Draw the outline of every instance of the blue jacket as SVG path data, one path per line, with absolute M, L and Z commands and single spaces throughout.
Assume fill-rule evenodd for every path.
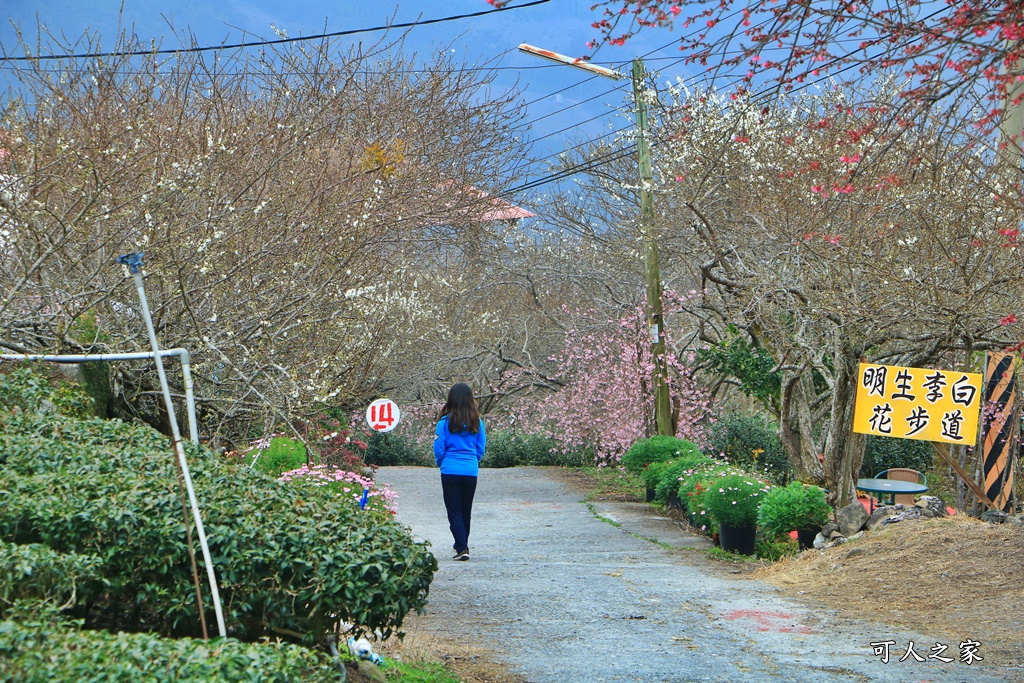
M 448 417 L 444 416 L 438 423 L 435 432 L 434 451 L 436 463 L 440 468 L 442 474 L 470 476 L 478 476 L 478 465 L 484 454 L 486 441 L 486 433 L 483 420 L 480 421 L 479 431 L 475 434 L 471 434 L 466 430 L 454 433 L 448 429 Z

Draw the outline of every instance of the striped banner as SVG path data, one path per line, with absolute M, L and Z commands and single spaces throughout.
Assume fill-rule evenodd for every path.
M 1012 454 L 1017 434 L 1017 422 L 1014 418 L 1017 410 L 1015 400 L 1015 358 L 1013 353 L 993 352 L 987 354 L 985 373 L 985 394 L 983 423 L 985 431 L 983 447 L 984 467 L 984 489 L 989 499 L 993 501 L 995 508 L 1007 512 L 1012 512 L 1014 475 Z

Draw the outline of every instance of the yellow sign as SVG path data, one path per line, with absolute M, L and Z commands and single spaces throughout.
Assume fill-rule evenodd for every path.
M 883 436 L 972 445 L 976 442 L 979 411 L 982 395 L 982 374 L 865 364 L 861 363 L 859 369 L 853 432 Z

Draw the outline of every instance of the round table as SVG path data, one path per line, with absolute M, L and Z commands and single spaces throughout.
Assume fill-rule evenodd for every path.
M 863 479 L 858 479 L 856 488 L 871 493 L 888 494 L 891 505 L 894 501 L 895 494 L 917 494 L 927 492 L 928 488 L 926 485 L 915 482 L 887 479 L 878 479 L 867 478 Z M 870 507 L 873 512 L 874 500 L 872 497 Z

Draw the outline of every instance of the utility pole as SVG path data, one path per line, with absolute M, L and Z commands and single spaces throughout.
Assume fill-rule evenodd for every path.
M 632 65 L 632 82 L 637 130 L 640 184 L 640 226 L 642 235 L 647 308 L 647 319 L 650 338 L 653 368 L 652 381 L 654 392 L 654 425 L 656 434 L 674 436 L 675 432 L 668 390 L 664 335 L 662 292 L 657 244 L 654 235 L 653 177 L 648 136 L 649 129 L 647 105 L 644 95 L 644 65 L 641 58 L 634 58 Z M 627 78 L 620 72 L 522 43 L 518 50 L 537 56 L 613 79 Z
M 644 66 L 641 58 L 634 58 L 632 65 L 632 81 L 638 140 L 638 156 L 640 179 L 640 222 L 644 253 L 644 264 L 646 287 L 647 311 L 652 353 L 656 434 L 674 436 L 675 432 L 672 416 L 667 383 L 667 366 L 665 355 L 662 290 L 657 243 L 654 237 L 655 219 L 652 189 L 653 177 L 648 135 L 649 129 L 647 105 L 644 95 Z

